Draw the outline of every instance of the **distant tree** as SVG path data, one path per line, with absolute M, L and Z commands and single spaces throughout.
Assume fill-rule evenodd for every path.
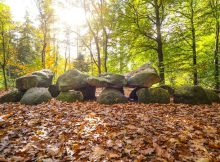
M 214 73 L 215 83 L 215 87 L 218 91 L 219 87 L 219 58 L 220 46 L 219 48 L 220 44 L 220 4 L 219 0 L 209 0 L 209 3 L 208 3 L 211 9 L 212 17 L 214 18 L 215 24 L 215 40 L 214 57 Z
M 37 7 L 39 11 L 40 29 L 40 35 L 42 46 L 41 52 L 42 68 L 46 68 L 46 53 L 51 51 L 47 51 L 47 50 L 50 46 L 51 30 L 51 25 L 54 19 L 52 18 L 54 18 L 53 13 L 54 15 L 54 11 L 52 7 L 52 0 L 35 0 Z
M 12 34 L 12 27 L 13 27 L 11 15 L 10 10 L 10 8 L 4 4 L 0 2 L 0 65 L 2 69 L 4 81 L 4 86 L 6 91 L 8 88 L 7 78 L 6 71 L 7 65 L 8 65 L 13 53 L 11 49 L 13 35 Z
M 32 64 L 37 52 L 35 46 L 36 40 L 35 36 L 36 38 L 34 27 L 33 28 L 32 23 L 29 17 L 29 15 L 26 11 L 25 20 L 25 22 L 21 25 L 20 30 L 20 37 L 18 41 L 18 56 L 17 54 L 18 59 L 21 63 L 25 65 L 26 64 Z
M 74 62 L 74 67 L 79 70 L 83 72 L 88 72 L 89 70 L 89 62 L 86 61 L 84 55 L 80 53 L 79 53 L 77 57 Z

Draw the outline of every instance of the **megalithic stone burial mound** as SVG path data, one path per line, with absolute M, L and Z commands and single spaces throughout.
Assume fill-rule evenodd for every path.
M 167 85 L 162 85 L 158 87 L 150 88 L 154 85 L 160 82 L 160 78 L 155 68 L 151 64 L 147 63 L 137 69 L 123 75 L 110 73 L 105 73 L 98 76 L 90 76 L 76 69 L 72 69 L 59 76 L 55 84 L 51 84 L 54 76 L 53 71 L 46 69 L 40 70 L 16 79 L 16 89 L 0 97 L 0 103 L 17 102 L 28 105 L 35 105 L 47 102 L 51 99 L 54 98 L 63 102 L 71 102 L 91 100 L 95 100 L 99 103 L 104 104 L 109 104 L 126 103 L 130 101 L 134 101 L 147 104 L 152 103 L 158 103 L 165 104 L 170 103 L 170 96 L 174 97 L 174 103 L 195 104 L 210 104 L 213 102 L 220 102 L 220 98 L 214 91 L 203 88 L 199 86 L 182 86 L 175 89 Z M 124 87 L 133 88 L 133 90 L 127 98 L 124 94 Z M 98 97 L 96 95 L 96 88 L 102 88 L 103 90 Z

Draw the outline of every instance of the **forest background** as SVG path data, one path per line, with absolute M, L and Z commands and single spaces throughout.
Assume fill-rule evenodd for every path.
M 14 81 L 18 77 L 31 72 L 45 68 L 50 69 L 55 73 L 54 81 L 63 73 L 69 69 L 76 68 L 91 75 L 95 75 L 107 72 L 123 74 L 138 67 L 147 62 L 151 62 L 158 70 L 161 80 L 161 84 L 167 84 L 174 87 L 185 84 L 196 85 L 201 85 L 208 88 L 219 89 L 219 56 L 220 10 L 220 1 L 216 0 L 112 0 L 30 0 L 33 8 L 29 8 L 21 21 L 15 19 L 16 15 L 12 7 L 22 5 L 23 0 L 10 3 L 10 0 L 0 0 L 0 88 L 7 89 L 14 86 Z M 36 12 L 33 17 L 33 11 Z

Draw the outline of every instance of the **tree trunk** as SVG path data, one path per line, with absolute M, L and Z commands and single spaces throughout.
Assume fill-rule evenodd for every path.
M 2 69 L 4 81 L 5 90 L 8 90 L 7 80 L 5 66 L 2 66 Z
M 68 48 L 66 44 L 65 55 L 65 59 L 64 72 L 66 72 L 68 60 L 67 55 L 67 48 Z
M 108 55 L 108 36 L 106 32 L 107 31 L 103 31 L 105 35 L 103 39 L 103 45 L 104 59 L 104 67 L 106 74 L 108 71 L 107 65 Z
M 46 43 L 44 43 L 43 46 L 43 48 L 41 53 L 42 57 L 41 55 L 42 59 L 42 68 L 45 69 L 45 57 L 46 47 Z
M 216 29 L 215 44 L 214 58 L 215 70 L 215 89 L 218 90 L 219 88 L 219 70 L 218 66 L 219 62 L 218 56 L 219 50 L 219 38 L 220 28 L 220 24 L 218 20 L 216 22 Z
M 191 11 L 191 20 L 190 18 L 191 24 L 191 29 L 192 39 L 192 43 L 193 59 L 193 81 L 194 85 L 198 85 L 198 80 L 197 65 L 197 59 L 196 44 L 196 37 L 195 33 L 194 18 L 194 13 L 193 4 L 193 0 L 191 0 L 191 5 L 190 3 Z
M 101 56 L 100 49 L 98 41 L 98 39 L 94 34 L 94 36 L 96 47 L 98 58 L 98 73 L 101 74 L 102 73 L 101 70 Z
M 2 35 L 2 43 L 3 57 L 3 62 L 1 66 L 2 66 L 2 69 L 4 81 L 5 90 L 8 90 L 7 82 L 6 71 L 5 66 L 6 68 L 6 48 L 5 41 L 6 43 L 5 38 L 4 26 L 5 25 L 1 24 L 2 28 L 1 37 Z
M 159 75 L 161 79 L 160 84 L 165 84 L 165 69 L 163 61 L 164 60 L 163 51 L 162 35 L 161 32 L 161 24 L 162 20 L 161 22 L 160 12 L 160 8 L 158 4 L 158 2 L 159 1 L 155 0 L 155 9 L 156 19 L 156 23 L 157 39 L 156 37 L 157 47 L 158 58 L 159 64 Z

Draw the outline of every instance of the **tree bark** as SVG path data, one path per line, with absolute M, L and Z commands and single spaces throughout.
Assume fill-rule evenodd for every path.
M 218 68 L 219 61 L 218 57 L 219 49 L 219 38 L 220 28 L 220 24 L 218 20 L 216 20 L 216 29 L 215 44 L 214 58 L 215 70 L 215 89 L 218 90 L 219 88 L 219 66 Z
M 103 41 L 103 45 L 104 59 L 104 67 L 106 74 L 108 71 L 107 63 L 108 57 L 108 35 L 105 30 L 103 31 L 105 36 L 104 35 Z
M 6 64 L 6 52 L 5 41 L 6 43 L 5 39 L 5 35 L 3 21 L 1 25 L 2 26 L 2 30 L 1 34 L 2 38 L 2 43 L 3 57 L 3 62 L 1 66 L 2 66 L 2 69 L 4 81 L 5 90 L 8 90 L 7 80 L 6 73 L 6 68 L 5 70 Z
M 158 4 L 158 0 L 153 1 L 156 3 L 154 5 L 156 17 L 156 26 L 157 36 L 156 40 L 157 44 L 157 49 L 159 65 L 158 68 L 159 66 L 159 75 L 161 79 L 160 84 L 165 84 L 165 69 L 163 61 L 164 61 L 163 46 L 161 30 L 161 24 L 162 26 L 161 22 L 162 22 L 160 15 L 160 6 Z
M 194 85 L 198 85 L 198 80 L 197 65 L 197 59 L 196 44 L 196 36 L 195 32 L 194 17 L 194 13 L 193 4 L 193 0 L 191 0 L 190 6 L 191 8 L 191 19 L 190 17 L 191 27 L 192 40 L 192 44 L 193 60 L 193 83 Z
M 5 90 L 8 90 L 7 80 L 5 66 L 2 66 L 2 69 L 4 81 Z

